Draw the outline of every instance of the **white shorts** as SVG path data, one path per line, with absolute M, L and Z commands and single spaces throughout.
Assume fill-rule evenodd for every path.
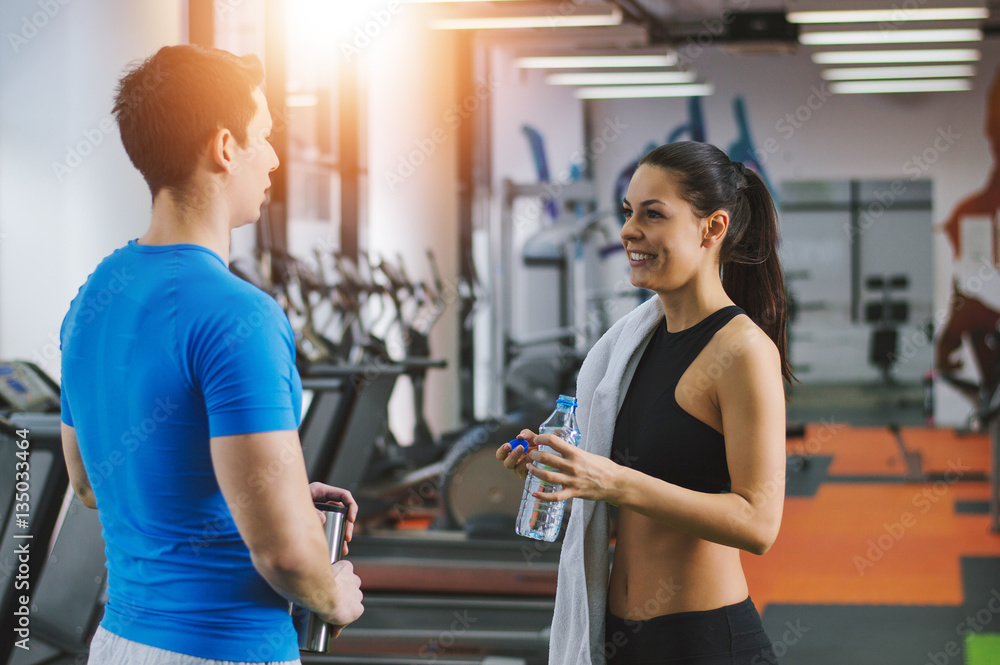
M 250 665 L 240 661 L 225 661 L 208 659 L 186 655 L 138 643 L 118 636 L 99 626 L 91 642 L 88 665 Z M 284 661 L 265 664 L 257 663 L 252 665 L 301 665 L 301 661 L 297 659 L 292 661 Z

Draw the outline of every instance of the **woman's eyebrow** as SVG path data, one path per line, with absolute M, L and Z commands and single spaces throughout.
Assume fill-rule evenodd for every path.
M 655 199 L 650 199 L 642 202 L 641 205 L 646 206 L 654 203 L 665 204 L 665 202 L 661 200 Z M 628 198 L 623 198 L 623 205 L 631 206 L 631 203 L 626 199 Z

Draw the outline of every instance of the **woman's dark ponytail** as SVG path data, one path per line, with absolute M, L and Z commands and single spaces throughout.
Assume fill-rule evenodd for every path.
M 726 210 L 731 218 L 720 252 L 722 283 L 727 294 L 772 340 L 779 350 L 782 376 L 787 380 L 794 378 L 787 357 L 787 340 L 786 336 L 787 308 L 783 273 L 778 252 L 778 219 L 773 200 L 762 179 L 739 162 L 732 162 L 723 151 L 707 143 L 684 141 L 663 145 L 649 152 L 639 163 L 665 169 L 677 178 L 681 195 L 697 214 L 704 217 L 718 210 Z
M 781 266 L 778 250 L 779 235 L 777 213 L 771 196 L 759 175 L 737 163 L 736 169 L 743 181 L 737 189 L 737 200 L 730 211 L 730 224 L 720 252 L 723 287 L 729 296 L 775 343 L 780 354 L 782 375 L 787 380 L 794 378 L 787 357 L 787 339 L 786 335 L 787 309 L 783 270 Z

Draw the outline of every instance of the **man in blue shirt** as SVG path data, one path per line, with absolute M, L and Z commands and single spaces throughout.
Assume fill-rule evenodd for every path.
M 313 501 L 339 500 L 349 507 L 348 538 L 358 507 L 348 491 L 308 481 L 298 436 L 302 387 L 296 367 L 293 335 L 287 318 L 272 297 L 228 272 L 231 229 L 255 222 L 278 160 L 267 140 L 272 121 L 261 89 L 263 73 L 259 59 L 191 46 L 166 47 L 124 75 L 114 108 L 127 154 L 148 182 L 153 199 L 149 231 L 103 259 L 73 301 L 62 327 L 62 440 L 71 482 L 81 501 L 100 512 L 108 563 L 108 597 L 104 617 L 91 645 L 91 663 L 298 662 L 297 640 L 287 609 L 291 599 L 337 626 L 348 625 L 363 612 L 360 582 L 347 560 L 331 566 L 328 546 Z

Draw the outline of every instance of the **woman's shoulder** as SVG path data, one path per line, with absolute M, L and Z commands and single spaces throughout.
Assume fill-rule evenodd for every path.
M 713 342 L 715 356 L 731 356 L 733 365 L 752 370 L 775 363 L 780 367 L 780 355 L 776 345 L 763 329 L 744 312 L 740 312 L 718 331 Z

